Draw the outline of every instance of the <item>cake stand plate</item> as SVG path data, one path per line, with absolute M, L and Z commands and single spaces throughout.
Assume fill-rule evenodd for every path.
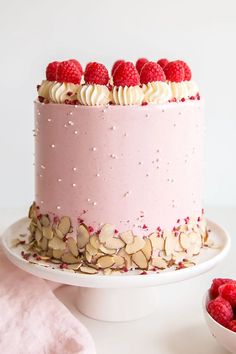
M 211 269 L 225 258 L 230 248 L 230 239 L 228 234 L 223 228 L 212 221 L 207 220 L 207 226 L 211 231 L 210 238 L 216 247 L 202 249 L 201 253 L 197 258 L 197 264 L 192 267 L 186 268 L 176 271 L 172 269 L 168 269 L 159 273 L 152 272 L 145 275 L 140 275 L 140 271 L 133 271 L 125 273 L 114 273 L 110 275 L 97 274 L 93 275 L 82 274 L 59 269 L 57 265 L 40 261 L 35 261 L 32 263 L 22 258 L 21 251 L 24 249 L 20 246 L 12 248 L 11 242 L 21 234 L 26 234 L 29 223 L 29 218 L 23 218 L 11 225 L 4 233 L 1 239 L 2 248 L 8 259 L 18 267 L 25 271 L 34 275 L 48 280 L 78 287 L 76 302 L 79 311 L 89 317 L 106 321 L 128 321 L 143 317 L 154 311 L 157 305 L 158 286 L 170 283 L 182 281 L 199 275 Z

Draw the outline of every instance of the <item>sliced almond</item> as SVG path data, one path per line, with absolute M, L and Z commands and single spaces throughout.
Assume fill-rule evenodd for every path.
M 168 262 L 164 259 L 161 257 L 156 257 L 152 259 L 152 264 L 153 266 L 158 268 L 159 269 L 166 269 L 168 264 Z
M 132 255 L 132 261 L 137 265 L 139 269 L 147 269 L 148 267 L 148 262 L 143 252 L 141 251 L 139 251 L 133 254 Z
M 180 232 L 186 233 L 188 231 L 188 227 L 187 224 L 183 224 L 185 225 L 181 225 L 176 229 Z
M 99 250 L 105 254 L 110 255 L 112 255 L 116 253 L 116 250 L 106 248 L 102 243 L 99 249 Z
M 102 228 L 99 234 L 99 238 L 100 242 L 105 243 L 108 239 L 113 237 L 115 232 L 115 227 L 113 225 L 109 224 L 105 224 Z
M 78 270 L 81 266 L 81 263 L 73 263 L 75 264 L 70 264 L 68 265 L 68 269 L 74 270 Z
M 74 255 L 76 258 L 78 255 L 78 247 L 76 242 L 74 238 L 70 237 L 67 240 L 67 244 L 69 249 L 73 256 Z
M 46 256 L 50 257 L 51 259 L 53 256 L 53 250 L 49 248 L 47 251 Z
M 130 269 L 132 266 L 132 262 L 131 255 L 127 254 L 124 248 L 122 248 L 122 250 L 121 248 L 117 254 L 117 256 L 122 256 L 120 257 L 124 258 L 125 263 L 125 267 L 128 269 Z M 115 256 L 114 254 L 114 258 L 115 260 Z
M 95 274 L 99 272 L 94 268 L 86 266 L 82 266 L 78 269 L 83 273 L 90 274 Z
M 146 239 L 145 241 L 145 245 L 142 249 L 142 251 L 144 254 L 147 260 L 149 261 L 151 257 L 152 253 L 152 244 L 150 239 Z
M 48 247 L 52 248 L 54 250 L 60 250 L 64 251 L 66 247 L 65 242 L 58 238 L 59 237 L 54 236 L 52 240 L 49 240 Z
M 40 230 L 42 230 L 42 226 L 39 220 L 37 218 L 37 228 Z
M 34 234 L 34 233 L 36 229 L 36 228 L 35 224 L 31 222 L 28 229 L 29 229 L 30 233 L 33 234 Z
M 129 254 L 133 254 L 137 252 L 142 249 L 145 245 L 145 242 L 143 238 L 139 237 L 134 237 L 134 240 L 132 244 L 127 244 L 125 248 L 126 252 Z
M 95 248 L 89 243 L 87 243 L 86 247 L 86 251 L 92 256 L 96 256 L 98 252 L 99 251 Z
M 61 264 L 61 260 L 52 258 L 51 261 L 53 264 Z
M 191 267 L 197 265 L 193 262 L 188 261 L 184 261 L 181 263 L 185 266 L 183 267 L 189 268 L 187 267 Z
M 49 240 L 51 240 L 53 237 L 53 231 L 51 226 L 50 225 L 48 226 L 43 226 L 42 229 L 42 233 L 45 238 Z
M 11 243 L 11 247 L 16 247 L 20 244 L 20 240 L 18 239 L 12 239 Z
M 85 258 L 88 263 L 91 263 L 92 259 L 92 255 L 88 252 L 86 250 L 85 254 Z
M 58 229 L 65 235 L 70 231 L 71 223 L 71 221 L 69 217 L 67 216 L 65 216 L 61 218 L 58 226 Z
M 108 255 L 107 255 L 100 257 L 97 261 L 97 263 L 96 263 L 98 267 L 103 269 L 112 267 L 113 266 L 115 262 L 113 257 Z
M 106 275 L 111 275 L 112 273 L 112 269 L 108 268 L 106 268 L 103 270 L 103 274 Z
M 178 263 L 182 261 L 182 260 L 186 258 L 187 255 L 185 251 L 180 251 L 182 252 L 174 252 L 172 256 L 176 263 Z
M 180 238 L 180 243 L 183 249 L 188 250 L 191 246 L 191 240 L 188 234 L 187 234 L 183 232 L 180 235 L 179 240 Z
M 120 238 L 126 243 L 124 244 L 129 244 L 133 243 L 134 239 L 134 236 L 131 230 L 124 232 L 120 234 Z
M 35 201 L 30 207 L 29 211 L 28 216 L 30 219 L 35 219 L 37 218 L 36 207 Z
M 49 226 L 50 225 L 50 221 L 48 217 L 45 215 L 43 215 L 40 220 L 41 225 L 45 227 Z
M 195 232 L 193 232 L 189 234 L 189 237 L 191 241 L 191 244 L 202 245 L 202 239 L 200 234 Z
M 62 261 L 66 263 L 71 264 L 78 263 L 79 261 L 79 259 L 75 257 L 70 253 L 68 252 L 69 253 L 64 253 L 62 256 Z
M 91 236 L 90 237 L 89 241 L 92 247 L 98 250 L 100 248 L 101 244 L 99 240 L 98 235 L 95 234 Z
M 78 248 L 80 249 L 85 247 L 85 246 L 89 241 L 90 236 L 87 228 L 84 224 L 80 224 L 78 227 L 77 234 L 77 240 Z
M 125 263 L 125 261 L 124 257 L 115 254 L 114 256 L 113 254 L 114 263 L 115 261 L 114 266 L 114 268 L 117 268 L 124 267 Z
M 41 241 L 40 247 L 41 245 L 42 250 L 46 251 L 48 248 L 48 239 L 44 237 L 43 237 Z
M 153 233 L 149 236 L 149 240 L 150 239 L 152 244 L 153 250 L 160 250 L 160 251 L 164 250 L 164 241 L 163 237 L 159 236 L 158 238 L 158 234 L 159 233 L 155 232 Z
M 179 237 L 176 237 L 177 240 L 176 243 L 174 251 L 177 252 L 183 252 L 184 250 L 179 241 Z
M 36 229 L 35 234 L 35 240 L 39 243 L 43 236 L 42 232 L 38 229 Z
M 109 238 L 105 243 L 105 247 L 109 249 L 114 249 L 116 250 L 121 248 L 125 246 L 125 244 L 121 239 L 117 238 L 112 237 L 114 238 Z
M 171 233 L 169 233 L 165 240 L 164 248 L 165 250 L 165 254 L 168 256 L 172 255 L 175 250 L 176 246 L 176 245 L 178 241 L 177 237 L 176 237 Z
M 64 234 L 57 228 L 55 228 L 55 232 L 56 236 L 60 238 L 61 239 L 62 239 L 64 238 Z
M 60 259 L 61 258 L 63 254 L 63 250 L 58 249 L 54 249 L 53 248 L 52 253 L 53 258 Z

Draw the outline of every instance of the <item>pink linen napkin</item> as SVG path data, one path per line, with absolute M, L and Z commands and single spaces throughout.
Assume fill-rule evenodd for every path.
M 88 331 L 53 294 L 52 288 L 56 289 L 54 283 L 47 282 L 42 279 L 30 275 L 11 264 L 0 249 L 0 353 L 5 354 L 94 354 L 96 353 L 93 341 Z

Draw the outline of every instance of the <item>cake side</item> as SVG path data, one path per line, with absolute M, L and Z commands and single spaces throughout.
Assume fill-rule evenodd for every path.
M 202 206 L 202 155 L 203 133 L 203 101 L 190 101 L 185 103 L 164 105 L 121 107 L 123 106 L 93 107 L 73 106 L 35 103 L 36 135 L 35 139 L 36 203 L 40 208 L 41 213 L 57 216 L 69 216 L 74 224 L 80 219 L 97 231 L 106 223 L 113 224 L 121 233 L 131 228 L 135 235 L 144 236 L 160 227 L 164 229 L 172 229 L 178 219 L 201 216 Z

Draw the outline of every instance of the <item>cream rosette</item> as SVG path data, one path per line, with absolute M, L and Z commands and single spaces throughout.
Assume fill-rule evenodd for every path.
M 49 88 L 49 101 L 55 103 L 61 103 L 59 104 L 65 103 L 66 100 L 72 101 L 76 100 L 77 96 L 77 93 L 79 85 L 71 83 L 67 83 L 53 82 L 53 83 Z
M 171 89 L 169 85 L 165 82 L 160 81 L 156 81 L 154 82 L 150 82 L 146 84 L 143 84 L 142 88 L 144 95 L 144 101 L 148 103 L 150 103 L 163 104 L 169 101 L 171 97 Z
M 39 97 L 43 97 L 45 100 L 49 101 L 50 99 L 49 93 L 51 86 L 55 84 L 55 82 L 53 81 L 43 80 L 38 90 L 38 95 Z
M 183 81 L 181 82 L 169 82 L 170 88 L 171 88 L 172 98 L 174 98 L 178 101 L 180 101 L 182 99 L 188 99 L 189 97 L 196 96 L 196 95 L 198 92 L 198 88 L 197 84 L 193 81 Z
M 79 86 L 77 94 L 77 98 L 80 103 L 80 104 L 90 106 L 97 106 L 104 105 L 108 104 L 111 100 L 111 94 L 107 86 L 103 85 L 95 84 L 92 85 L 86 84 Z
M 121 105 L 141 105 L 143 101 L 144 95 L 143 90 L 138 86 L 129 86 L 131 87 L 126 86 L 122 87 L 123 86 L 115 86 L 113 87 L 112 96 L 112 100 L 114 104 Z

